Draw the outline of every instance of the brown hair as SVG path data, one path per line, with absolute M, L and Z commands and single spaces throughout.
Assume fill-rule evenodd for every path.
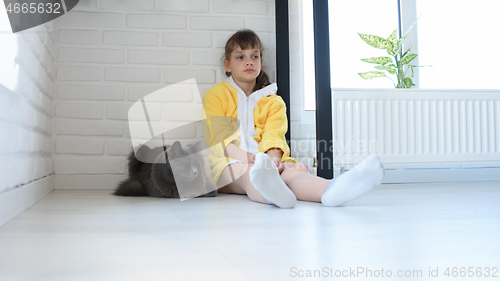
M 253 31 L 249 29 L 245 29 L 238 31 L 230 37 L 226 43 L 224 55 L 222 59 L 225 59 L 229 61 L 231 53 L 233 52 L 237 43 L 242 50 L 256 47 L 260 50 L 261 60 L 263 56 L 263 46 L 257 34 Z M 256 79 L 256 84 L 253 90 L 254 91 L 262 88 L 262 86 L 266 86 L 270 84 L 269 78 L 267 74 L 261 69 L 260 73 Z M 225 73 L 227 77 L 231 76 L 231 73 L 226 71 Z

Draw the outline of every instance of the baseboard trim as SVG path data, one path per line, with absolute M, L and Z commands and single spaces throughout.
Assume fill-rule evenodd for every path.
M 489 168 L 479 168 L 457 169 L 436 169 L 438 168 L 425 169 L 389 170 L 385 170 L 385 177 L 382 183 L 394 184 L 417 183 L 434 183 L 457 182 L 479 182 L 500 181 L 500 168 L 496 167 Z
M 55 189 L 55 175 L 51 175 L 31 182 L 0 194 L 0 227 L 1 227 L 15 217 L 43 198 Z

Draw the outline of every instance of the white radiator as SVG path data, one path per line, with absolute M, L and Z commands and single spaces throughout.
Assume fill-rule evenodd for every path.
M 385 165 L 453 163 L 500 163 L 500 91 L 486 90 L 479 91 L 461 90 L 410 90 L 406 89 L 370 90 L 346 90 L 333 90 L 332 107 L 333 112 L 334 168 L 347 167 L 359 162 L 368 155 L 378 153 Z

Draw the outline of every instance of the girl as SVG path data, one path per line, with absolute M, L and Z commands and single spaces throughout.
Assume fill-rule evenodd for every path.
M 284 137 L 287 130 L 286 106 L 280 96 L 276 95 L 277 87 L 275 83 L 270 83 L 268 76 L 262 69 L 262 42 L 252 30 L 240 30 L 230 37 L 226 43 L 223 61 L 227 79 L 211 88 L 203 97 L 205 141 L 212 152 L 208 158 L 214 182 L 222 193 L 246 194 L 252 201 L 268 204 L 274 204 L 282 208 L 293 208 L 298 200 L 320 202 L 326 206 L 339 206 L 361 196 L 380 184 L 384 177 L 384 168 L 377 154 L 371 155 L 352 169 L 333 180 L 328 180 L 312 175 L 307 166 L 290 157 L 290 150 Z

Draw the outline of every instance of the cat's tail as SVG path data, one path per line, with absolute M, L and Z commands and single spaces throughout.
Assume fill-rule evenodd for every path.
M 121 182 L 120 182 L 117 188 L 113 194 L 113 195 L 122 196 L 147 196 L 147 194 L 142 185 L 139 181 L 135 180 L 127 179 Z

